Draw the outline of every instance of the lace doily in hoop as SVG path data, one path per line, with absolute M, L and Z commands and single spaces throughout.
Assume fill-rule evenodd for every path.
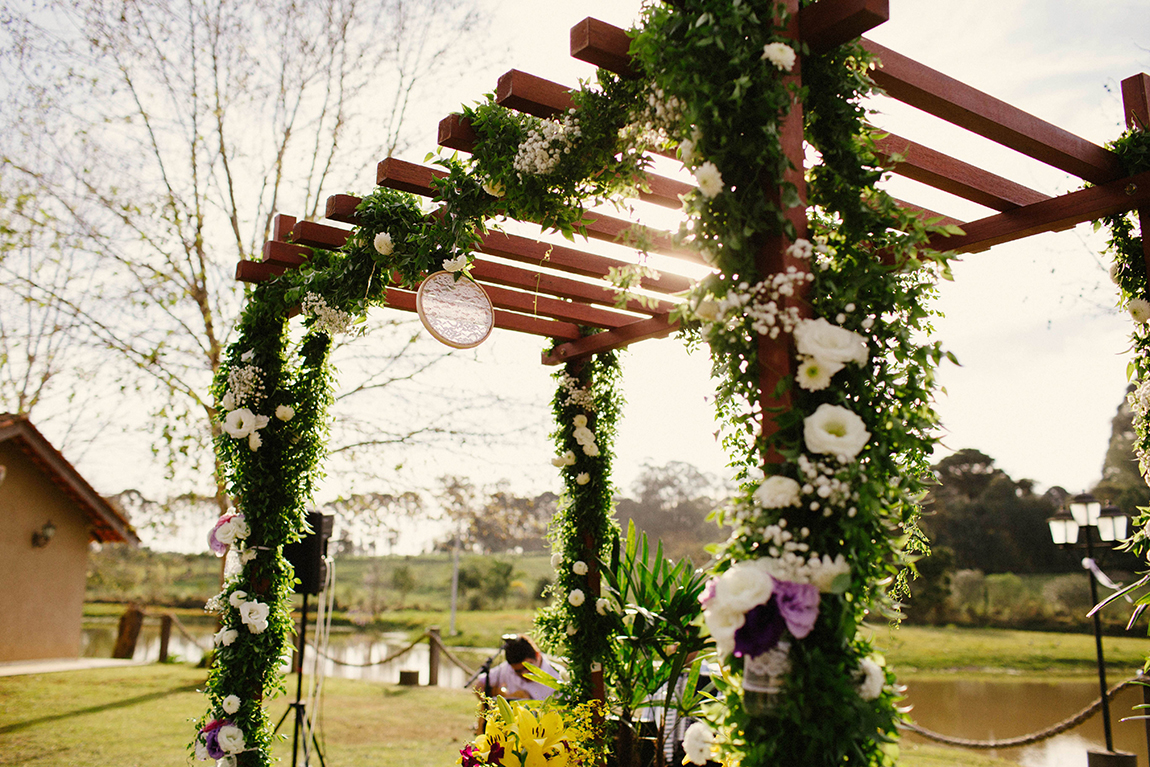
M 494 312 L 490 300 L 481 286 L 466 278 L 455 279 L 455 275 L 446 271 L 441 271 L 428 276 L 420 286 L 417 293 L 416 306 L 420 320 L 431 335 L 444 344 L 457 348 L 471 348 L 479 345 L 489 336 L 494 325 Z

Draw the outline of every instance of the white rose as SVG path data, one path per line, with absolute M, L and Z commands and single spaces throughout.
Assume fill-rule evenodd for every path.
M 715 198 L 724 188 L 724 183 L 720 172 L 715 164 L 709 161 L 703 163 L 694 173 L 700 192 L 708 199 Z
M 568 602 L 574 607 L 579 607 L 585 602 L 585 593 L 580 589 L 574 589 L 569 593 Z
M 236 713 L 242 704 L 238 696 L 234 695 L 230 695 L 225 697 L 221 704 L 225 713 L 230 715 Z
M 824 363 L 841 363 L 854 362 L 860 365 L 865 364 L 869 358 L 869 352 L 864 338 L 857 333 L 834 325 L 823 318 L 801 320 L 793 332 L 798 353 L 818 359 Z
M 753 494 L 753 499 L 760 507 L 770 509 L 796 506 L 800 503 L 801 487 L 797 481 L 785 476 L 771 476 L 765 480 Z
M 785 43 L 777 42 L 764 45 L 764 51 L 760 59 L 767 60 L 773 65 L 781 71 L 790 72 L 792 71 L 796 58 L 795 51 Z
M 689 726 L 685 732 L 683 742 L 686 760 L 693 764 L 704 765 L 714 757 L 714 734 L 708 725 L 700 721 L 696 721 Z
M 238 637 L 238 631 L 234 629 L 228 628 L 226 629 L 222 629 L 219 633 L 219 644 L 226 647 L 231 645 Z
M 862 699 L 868 701 L 877 699 L 881 694 L 885 681 L 885 673 L 880 665 L 868 657 L 861 659 L 857 674 L 861 677 L 857 687 L 859 695 Z
M 285 422 L 289 421 L 294 418 L 295 412 L 293 407 L 289 405 L 282 405 L 277 406 L 275 413 L 276 418 Z
M 373 243 L 375 250 L 382 255 L 390 255 L 394 252 L 394 247 L 392 239 L 389 233 L 381 232 L 375 236 Z
M 270 610 L 268 605 L 253 600 L 245 603 L 239 608 L 241 619 L 248 628 L 251 633 L 259 634 L 266 630 L 269 625 L 267 620 Z
M 845 461 L 853 460 L 869 439 L 870 435 L 860 417 L 844 407 L 824 403 L 811 415 L 804 419 L 804 440 L 808 449 L 813 452 L 834 455 Z
M 220 727 L 217 732 L 217 741 L 219 745 L 225 752 L 233 754 L 242 752 L 245 748 L 244 736 L 242 731 L 237 726 L 228 724 Z
M 595 438 L 593 431 L 588 428 L 585 426 L 576 426 L 573 432 L 573 436 L 577 443 L 584 447 L 591 444 L 594 444 Z

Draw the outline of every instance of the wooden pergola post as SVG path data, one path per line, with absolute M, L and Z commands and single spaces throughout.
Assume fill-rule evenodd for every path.
M 1122 80 L 1121 88 L 1126 124 L 1129 129 L 1150 130 L 1150 75 L 1143 72 Z M 1138 209 L 1138 215 L 1144 259 L 1147 274 L 1150 275 L 1150 214 L 1150 207 L 1143 206 Z
M 779 134 L 781 147 L 791 166 L 784 175 L 784 181 L 793 184 L 802 203 L 783 212 L 793 226 L 796 238 L 807 238 L 807 197 L 804 173 L 804 142 L 802 102 L 796 95 L 802 84 L 802 56 L 798 54 L 800 41 L 799 14 L 799 0 L 786 0 L 787 23 L 786 34 L 796 52 L 794 67 L 783 77 L 784 83 L 795 88 L 789 113 L 780 121 Z M 762 334 L 758 340 L 758 347 L 761 435 L 764 440 L 777 430 L 771 411 L 790 408 L 789 394 L 777 399 L 774 394 L 778 382 L 793 373 L 790 334 L 781 334 L 774 340 Z M 793 242 L 783 232 L 769 238 L 757 255 L 757 267 L 762 278 L 785 271 L 792 266 L 802 273 L 809 270 L 808 263 L 787 254 Z M 763 190 L 777 205 L 782 206 L 783 196 L 778 188 Z M 772 449 L 763 458 L 769 463 L 782 463 L 782 456 Z M 787 298 L 786 304 L 801 306 L 802 289 L 798 295 Z

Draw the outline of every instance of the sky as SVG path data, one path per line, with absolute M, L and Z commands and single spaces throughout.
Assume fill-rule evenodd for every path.
M 935 323 L 937 335 L 962 365 L 944 364 L 938 376 L 945 390 L 936 403 L 944 428 L 941 456 L 961 448 L 978 448 L 1015 479 L 1030 478 L 1042 489 L 1058 484 L 1075 493 L 1098 481 L 1114 414 L 1124 394 L 1130 323 L 1115 307 L 1116 292 L 1107 277 L 1102 238 L 1085 225 L 1062 233 L 1041 235 L 965 257 L 955 266 L 955 281 L 944 285 L 936 307 L 946 315 Z M 890 0 L 890 20 L 867 34 L 877 42 L 1099 144 L 1115 138 L 1123 131 L 1119 80 L 1150 68 L 1150 18 L 1143 0 L 968 0 L 960 4 L 941 4 L 933 0 Z M 688 356 L 681 342 L 673 338 L 638 343 L 623 355 L 623 387 L 627 402 L 616 448 L 616 485 L 627 491 L 643 466 L 684 460 L 717 475 L 725 475 L 726 458 L 714 438 L 709 361 L 703 352 Z M 498 75 L 512 67 L 568 85 L 593 75 L 593 68 L 568 56 L 568 29 L 588 15 L 626 28 L 636 19 L 639 3 L 634 0 L 487 0 L 493 24 L 472 70 L 437 87 L 434 99 L 415 108 L 413 122 L 427 126 L 409 160 L 418 161 L 434 147 L 437 121 L 462 103 L 471 103 L 493 90 Z M 412 456 L 409 465 L 426 476 L 468 472 L 482 481 L 505 476 L 522 493 L 558 489 L 548 440 L 552 369 L 539 364 L 541 339 L 497 330 L 478 350 L 461 355 L 448 374 L 476 389 L 497 390 L 518 401 L 523 430 L 513 445 Z M 1049 194 L 1079 189 L 1081 181 L 887 99 L 874 102 L 876 125 Z M 891 192 L 965 221 L 993 212 L 912 182 L 894 179 Z M 122 461 L 110 465 L 95 454 L 78 465 L 101 493 L 141 485 Z M 363 191 L 373 182 L 374 167 L 364 170 Z

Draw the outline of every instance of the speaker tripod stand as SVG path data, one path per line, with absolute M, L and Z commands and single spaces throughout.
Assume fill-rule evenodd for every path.
M 305 590 L 303 597 L 297 657 L 296 662 L 297 684 L 296 700 L 288 705 L 289 706 L 275 726 L 274 732 L 278 732 L 289 713 L 295 711 L 292 742 L 292 767 L 296 767 L 299 749 L 302 744 L 303 767 L 310 767 L 310 758 L 306 704 L 302 699 L 303 660 L 306 643 L 306 636 L 308 605 L 308 595 Z M 322 767 L 326 767 L 323 755 L 313 729 L 310 733 L 310 743 Z

